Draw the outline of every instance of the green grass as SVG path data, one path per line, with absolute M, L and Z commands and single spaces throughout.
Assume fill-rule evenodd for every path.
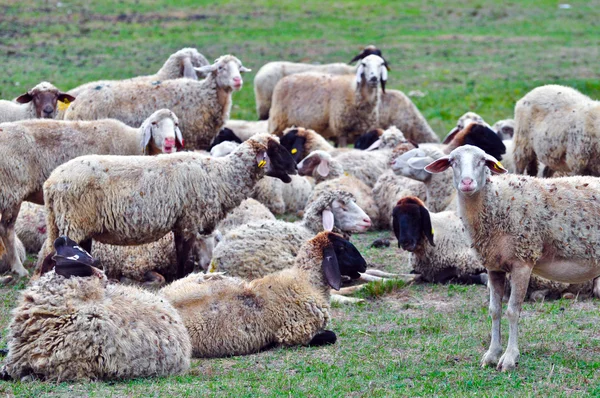
M 13 98 L 44 79 L 66 89 L 94 79 L 123 78 L 155 72 L 171 53 L 184 46 L 195 46 L 211 60 L 227 52 L 237 56 L 254 71 L 246 76 L 244 90 L 234 95 L 233 118 L 256 119 L 252 86 L 253 74 L 266 62 L 280 59 L 309 62 L 346 62 L 364 45 L 373 43 L 382 48 L 392 67 L 387 86 L 408 92 L 415 89 L 427 94 L 422 98 L 412 98 L 437 133 L 443 136 L 466 110 L 478 111 L 489 123 L 512 116 L 514 102 L 537 85 L 552 83 L 571 85 L 596 98 L 600 98 L 600 34 L 599 1 L 569 1 L 572 9 L 559 9 L 557 1 L 378 1 L 222 1 L 218 2 L 149 0 L 127 1 L 85 0 L 42 1 L 21 2 L 6 0 L 0 4 L 0 53 L 3 68 L 0 77 L 0 98 Z M 370 285 L 364 304 L 334 307 L 331 328 L 338 334 L 339 342 L 331 347 L 278 349 L 243 357 L 195 361 L 185 376 L 109 383 L 0 383 L 0 393 L 24 396 L 58 395 L 79 396 L 182 396 L 219 395 L 228 396 L 478 396 L 600 395 L 600 358 L 599 305 L 596 300 L 526 303 L 521 320 L 521 360 L 517 371 L 508 374 L 479 368 L 479 361 L 489 342 L 490 322 L 487 313 L 487 290 L 482 286 L 442 286 L 392 283 Z M 390 236 L 387 231 L 352 238 L 370 263 L 386 271 L 409 272 L 405 256 L 395 247 L 376 249 L 367 247 L 374 238 Z M 24 282 L 2 290 L 0 315 L 3 337 L 19 291 Z M 503 322 L 503 339 L 506 343 L 507 324 Z

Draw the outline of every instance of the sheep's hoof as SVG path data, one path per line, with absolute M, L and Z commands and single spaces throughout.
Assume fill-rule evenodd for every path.
M 564 299 L 572 300 L 576 298 L 575 294 L 574 294 L 570 292 L 566 292 L 568 293 L 564 293 L 562 296 L 563 300 Z
M 382 238 L 374 240 L 370 246 L 371 247 L 376 248 L 380 248 L 389 247 L 390 245 L 390 240 L 388 239 Z
M 516 367 L 516 365 L 519 354 L 518 351 L 516 354 L 507 351 L 502 356 L 499 361 L 497 366 L 497 370 L 500 371 L 504 372 L 514 370 Z
M 593 293 L 596 298 L 600 298 L 600 278 L 596 278 L 593 283 L 594 283 Z
M 544 301 L 548 293 L 548 291 L 546 290 L 538 290 L 536 291 L 535 291 L 530 294 L 530 298 L 531 300 L 536 302 L 540 302 Z
M 7 276 L 0 277 L 0 285 L 6 285 L 12 282 L 15 279 L 10 275 L 5 275 Z
M 502 353 L 501 348 L 497 349 L 492 349 L 490 348 L 484 355 L 482 358 L 481 362 L 481 366 L 483 367 L 492 366 L 496 366 L 496 364 L 498 364 L 501 353 Z

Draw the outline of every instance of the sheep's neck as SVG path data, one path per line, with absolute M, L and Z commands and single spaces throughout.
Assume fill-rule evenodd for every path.
M 485 196 L 486 198 L 487 183 L 484 188 L 470 196 L 466 196 L 462 194 L 458 193 L 458 214 L 470 235 L 473 239 L 473 233 L 480 230 L 481 219 L 482 213 L 484 212 L 483 203 Z
M 306 280 L 308 281 L 323 294 L 323 296 L 328 302 L 330 297 L 330 288 L 322 269 L 322 256 L 315 255 L 316 252 L 322 253 L 322 249 L 311 246 L 310 245 L 309 248 L 299 252 L 296 258 L 294 267 L 306 274 Z

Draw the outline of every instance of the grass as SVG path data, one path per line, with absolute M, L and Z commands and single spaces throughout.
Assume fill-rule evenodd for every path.
M 66 89 L 94 79 L 122 78 L 155 72 L 171 53 L 184 46 L 195 46 L 209 58 L 232 52 L 255 71 L 247 75 L 244 89 L 234 95 L 233 118 L 256 119 L 252 86 L 253 74 L 266 62 L 279 59 L 309 62 L 345 62 L 366 44 L 378 44 L 392 65 L 388 86 L 408 92 L 417 89 L 427 95 L 412 98 L 438 134 L 444 135 L 464 111 L 474 110 L 490 122 L 511 117 L 515 101 L 539 84 L 558 83 L 572 86 L 595 98 L 600 98 L 598 0 L 570 2 L 572 9 L 560 9 L 556 1 L 495 2 L 490 0 L 408 1 L 222 1 L 218 2 L 149 0 L 125 1 L 44 0 L 26 2 L 6 0 L 0 4 L 0 52 L 3 69 L 0 79 L 0 98 L 13 98 L 44 79 Z M 526 303 L 521 320 L 521 360 L 517 371 L 505 374 L 477 365 L 489 341 L 490 323 L 487 313 L 487 295 L 484 286 L 439 285 L 371 284 L 364 304 L 334 307 L 331 327 L 338 334 L 339 342 L 331 347 L 278 349 L 243 357 L 194 361 L 188 375 L 110 383 L 0 383 L 0 393 L 21 396 L 59 395 L 76 396 L 194 396 L 203 395 L 244 396 L 466 396 L 600 395 L 600 338 L 597 300 Z M 352 238 L 370 263 L 387 271 L 409 272 L 406 256 L 393 246 L 383 249 L 367 248 L 373 239 L 391 235 L 385 231 Z M 2 289 L 0 319 L 4 339 L 10 311 L 25 283 Z M 503 322 L 503 339 L 506 343 L 507 324 Z

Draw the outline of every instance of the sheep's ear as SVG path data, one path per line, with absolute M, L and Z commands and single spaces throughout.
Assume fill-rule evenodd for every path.
M 444 156 L 424 167 L 425 171 L 426 171 L 433 174 L 438 173 L 440 173 L 446 170 L 450 167 L 450 157 L 448 156 Z
M 263 168 L 267 166 L 268 166 L 269 162 L 269 157 L 268 157 L 266 149 L 261 149 L 257 152 L 256 157 L 257 165 L 259 168 Z
M 341 275 L 337 258 L 335 251 L 332 245 L 328 245 L 323 250 L 323 258 L 322 267 L 326 280 L 332 289 L 339 290 L 341 286 Z
M 334 216 L 330 209 L 325 209 L 322 213 L 322 215 L 323 227 L 325 231 L 332 231 L 334 226 Z
M 180 151 L 184 149 L 184 140 L 180 129 L 178 125 L 176 123 L 175 127 L 176 143 L 177 152 L 178 151 Z
M 199 73 L 205 76 L 207 76 L 214 71 L 218 70 L 217 69 L 217 64 L 213 64 L 211 65 L 207 65 L 200 67 L 194 67 L 194 70 Z
M 492 156 L 488 154 L 485 154 L 485 158 L 486 166 L 490 169 L 492 173 L 497 174 L 504 174 L 508 172 L 502 165 L 501 163 Z
M 144 150 L 145 151 L 152 137 L 152 123 L 148 122 L 143 127 L 142 150 Z
M 434 231 L 431 222 L 429 211 L 423 206 L 419 206 L 420 208 L 420 212 L 422 228 L 424 234 L 432 246 L 435 246 L 434 241 Z
M 25 93 L 16 98 L 16 102 L 23 104 L 31 102 L 33 100 L 33 96 L 31 94 L 27 93 Z
M 190 58 L 191 57 L 185 57 L 184 59 L 183 57 L 181 68 L 182 66 L 182 76 L 185 78 L 193 79 L 194 80 L 198 80 L 198 77 Z
M 434 161 L 434 159 L 430 157 L 414 157 L 409 159 L 408 158 L 407 164 L 412 168 L 418 170 L 423 170 L 428 165 L 432 162 Z
M 51 258 L 53 257 L 55 253 L 51 253 L 45 257 L 40 268 L 39 274 L 40 276 L 45 274 L 55 268 L 56 262 Z
M 445 144 L 447 144 L 453 140 L 456 135 L 460 130 L 456 125 L 447 135 L 444 139 L 442 143 Z
M 76 100 L 76 97 L 66 93 L 60 92 L 57 99 L 58 101 L 62 102 L 67 105 Z
M 58 263 L 55 267 L 55 272 L 60 275 L 66 278 L 69 278 L 73 276 L 78 277 L 89 277 L 95 275 L 94 267 L 87 265 L 76 262 L 71 264 L 58 265 Z
M 381 145 L 382 142 L 381 139 L 378 139 L 365 150 L 367 151 L 372 151 L 378 149 Z
M 325 159 L 321 159 L 319 164 L 317 168 L 317 173 L 323 177 L 327 177 L 329 174 L 330 170 L 328 161 Z
M 356 82 L 359 86 L 361 84 L 362 80 L 362 76 L 364 72 L 364 66 L 362 62 L 358 65 L 356 73 Z
M 252 70 L 242 65 L 241 67 L 240 65 L 239 71 L 242 73 L 251 72 Z
M 384 63 L 380 68 L 381 70 L 380 77 L 380 81 L 383 94 L 384 92 L 385 94 L 385 85 L 387 81 L 388 77 L 388 71 Z

